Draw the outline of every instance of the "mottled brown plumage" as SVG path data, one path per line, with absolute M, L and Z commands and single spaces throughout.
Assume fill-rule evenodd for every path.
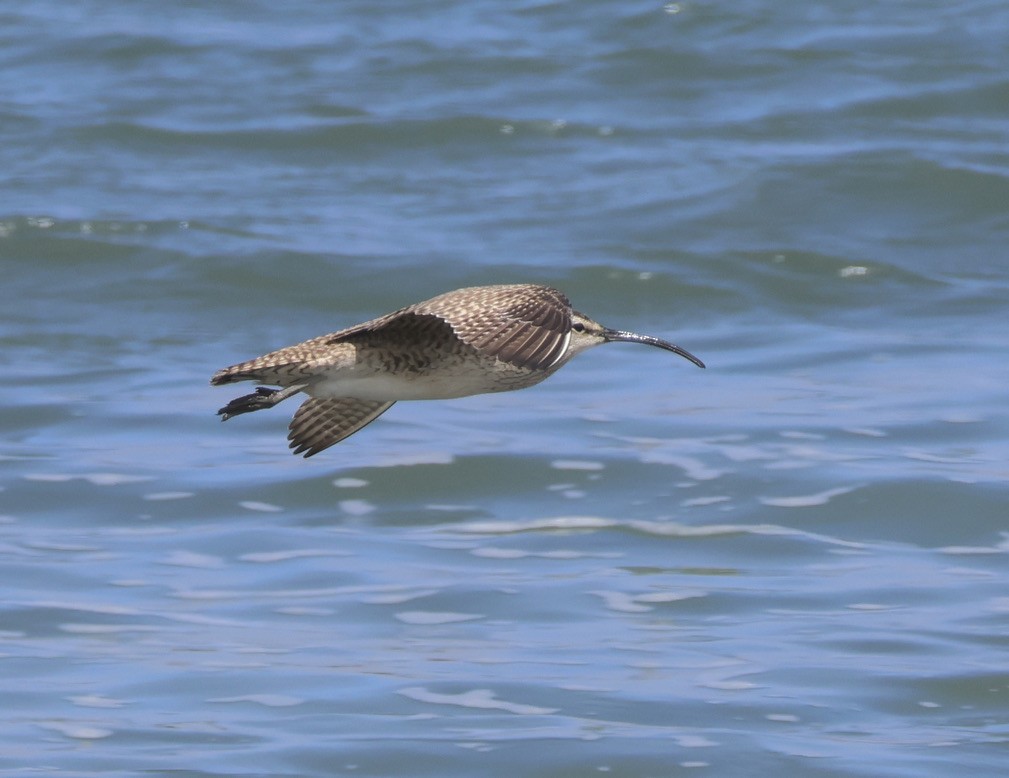
M 640 342 L 670 350 L 703 367 L 703 363 L 679 347 L 657 338 L 608 329 L 572 309 L 566 296 L 554 288 L 530 284 L 461 288 L 344 330 L 321 336 L 218 371 L 210 380 L 215 386 L 245 380 L 284 387 L 280 389 L 263 388 L 234 400 L 218 411 L 223 419 L 272 406 L 300 391 L 310 395 L 291 420 L 289 439 L 293 451 L 310 457 L 370 423 L 399 399 L 441 399 L 524 388 L 544 380 L 580 351 L 598 344 L 614 341 Z

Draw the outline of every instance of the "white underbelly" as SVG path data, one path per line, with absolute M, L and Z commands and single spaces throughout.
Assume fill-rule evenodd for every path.
M 453 371 L 450 375 L 442 372 L 412 373 L 364 373 L 343 370 L 335 372 L 305 388 L 306 393 L 314 397 L 350 397 L 365 400 L 390 401 L 435 399 L 448 399 L 489 392 L 501 391 L 520 387 L 509 381 L 503 384 L 495 380 L 495 376 L 483 370 Z

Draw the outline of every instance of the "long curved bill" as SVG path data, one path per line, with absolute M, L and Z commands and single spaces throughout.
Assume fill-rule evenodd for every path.
M 603 336 L 608 342 L 630 342 L 641 343 L 661 348 L 672 352 L 690 361 L 700 368 L 705 368 L 705 364 L 698 358 L 679 346 L 659 338 L 623 331 L 604 329 Z

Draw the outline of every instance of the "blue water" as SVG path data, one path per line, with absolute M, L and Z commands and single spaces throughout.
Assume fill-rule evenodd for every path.
M 1003 775 L 1009 756 L 1009 261 L 1009 7 L 997 2 L 486 3 L 124 3 L 30 0 L 0 11 L 0 350 L 6 370 L 0 436 L 0 775 L 353 776 L 896 776 Z M 603 324 L 669 338 L 705 359 L 707 371 L 655 349 L 613 344 L 579 357 L 544 384 L 523 392 L 398 405 L 364 431 L 308 461 L 288 454 L 285 435 L 295 401 L 220 425 L 213 412 L 242 391 L 207 384 L 216 369 L 468 284 L 551 283 Z

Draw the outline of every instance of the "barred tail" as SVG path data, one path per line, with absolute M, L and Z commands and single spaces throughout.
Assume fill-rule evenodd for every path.
M 259 378 L 258 371 L 253 368 L 252 363 L 245 362 L 221 369 L 214 373 L 210 380 L 211 385 L 216 386 L 248 380 L 256 380 Z

